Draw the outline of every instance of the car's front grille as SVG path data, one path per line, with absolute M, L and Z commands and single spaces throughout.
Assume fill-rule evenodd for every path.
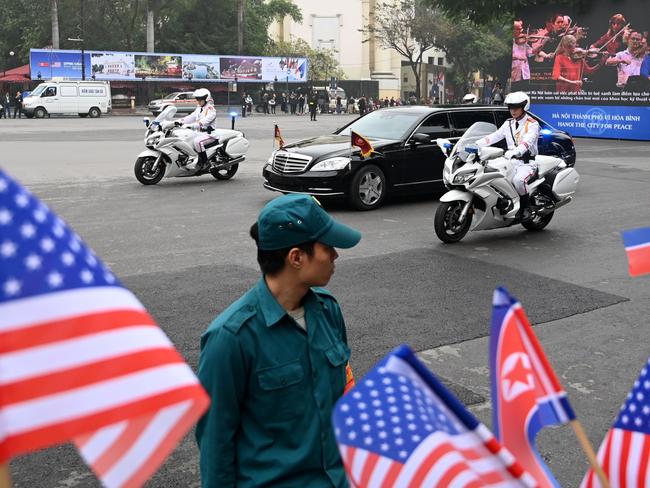
M 273 169 L 278 172 L 283 173 L 298 173 L 303 172 L 312 160 L 312 158 L 308 156 L 286 152 L 277 152 L 274 157 L 273 162 Z

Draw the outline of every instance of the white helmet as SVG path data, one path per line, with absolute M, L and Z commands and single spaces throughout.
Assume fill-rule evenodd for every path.
M 473 104 L 477 103 L 478 99 L 477 96 L 471 93 L 467 93 L 462 99 L 462 104 Z
M 211 94 L 209 90 L 205 88 L 198 88 L 200 89 L 196 89 L 193 93 L 193 98 L 194 98 L 198 100 L 203 100 L 207 102 L 212 99 L 211 98 Z
M 520 91 L 509 93 L 506 97 L 504 103 L 508 108 L 523 108 L 525 112 L 529 110 L 530 104 L 530 97 L 525 93 Z

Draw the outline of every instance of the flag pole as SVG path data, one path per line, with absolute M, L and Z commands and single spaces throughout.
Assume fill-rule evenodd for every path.
M 570 423 L 592 468 L 597 476 L 603 488 L 610 488 L 610 484 L 607 476 L 598 462 L 596 455 L 587 437 L 581 424 L 577 419 L 572 419 Z
M 0 464 L 0 488 L 11 488 L 11 480 L 9 468 L 9 464 L 7 463 L 5 464 Z
M 277 124 L 275 120 L 273 121 L 274 127 L 274 133 L 272 141 L 272 150 L 275 150 L 276 138 L 276 132 Z

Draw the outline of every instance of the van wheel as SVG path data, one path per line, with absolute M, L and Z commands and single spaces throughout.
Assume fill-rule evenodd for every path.
M 93 107 L 89 110 L 88 115 L 92 118 L 99 118 L 101 114 L 101 112 L 98 107 Z
M 42 107 L 38 107 L 34 112 L 34 116 L 37 118 L 43 118 L 47 115 L 47 111 Z

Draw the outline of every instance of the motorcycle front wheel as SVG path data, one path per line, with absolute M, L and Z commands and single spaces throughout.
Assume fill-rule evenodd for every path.
M 134 167 L 134 173 L 137 180 L 144 185 L 155 185 L 163 178 L 165 171 L 165 164 L 162 160 L 155 169 L 153 167 L 157 157 L 152 156 L 138 157 Z
M 434 219 L 434 229 L 437 236 L 440 240 L 446 243 L 454 243 L 458 242 L 466 235 L 470 228 L 472 219 L 472 214 L 468 213 L 461 224 L 459 221 L 465 202 L 460 200 L 449 202 L 441 202 L 436 211 Z
M 228 168 L 223 169 L 211 168 L 210 172 L 213 177 L 218 180 L 228 180 L 234 176 L 238 169 L 238 164 L 234 164 Z

